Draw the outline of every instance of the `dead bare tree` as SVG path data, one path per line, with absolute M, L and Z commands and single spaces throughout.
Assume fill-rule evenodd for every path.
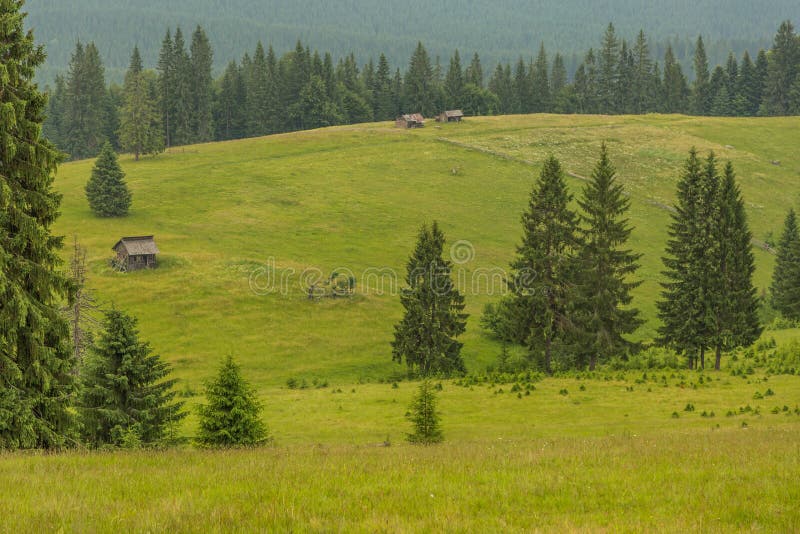
M 74 240 L 73 251 L 68 270 L 68 277 L 72 284 L 73 296 L 70 304 L 62 309 L 67 317 L 70 325 L 73 348 L 77 366 L 81 364 L 86 349 L 91 340 L 91 330 L 100 323 L 93 315 L 99 308 L 91 291 L 86 287 L 87 277 L 86 250 L 78 243 L 77 236 Z

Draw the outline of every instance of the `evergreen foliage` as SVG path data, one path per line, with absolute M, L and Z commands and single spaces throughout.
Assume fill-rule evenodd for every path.
M 125 175 L 118 163 L 117 155 L 110 143 L 106 143 L 103 148 L 94 166 L 89 180 L 85 189 L 90 208 L 98 217 L 115 217 L 127 215 L 132 201 L 132 196 L 124 179 Z
M 199 406 L 200 426 L 197 440 L 201 445 L 222 447 L 243 446 L 258 446 L 271 440 L 266 426 L 260 418 L 261 407 L 254 390 L 242 377 L 240 368 L 231 356 L 227 356 L 224 360 L 215 379 L 206 383 L 205 392 L 207 404 Z
M 414 432 L 407 435 L 407 439 L 410 443 L 428 445 L 442 442 L 444 438 L 440 423 L 441 419 L 437 411 L 437 398 L 433 387 L 428 380 L 424 380 L 420 384 L 418 391 L 414 398 L 410 407 L 410 411 L 408 417 L 413 424 Z
M 160 152 L 164 146 L 161 119 L 156 106 L 157 98 L 157 82 L 154 74 L 143 69 L 139 53 L 138 46 L 132 54 L 130 67 L 126 76 L 123 90 L 124 98 L 124 104 L 121 113 L 121 122 L 119 135 L 122 148 L 133 154 L 138 161 L 140 154 L 154 154 Z
M 597 364 L 607 362 L 612 356 L 625 354 L 631 345 L 623 336 L 633 333 L 642 323 L 637 309 L 628 307 L 632 301 L 631 290 L 640 284 L 629 279 L 637 269 L 640 256 L 625 248 L 632 229 L 626 216 L 631 202 L 616 179 L 616 172 L 609 160 L 606 145 L 602 144 L 600 158 L 593 171 L 590 182 L 584 189 L 579 204 L 582 210 L 581 244 L 577 258 L 580 272 L 573 299 L 578 355 L 588 355 L 589 370 L 594 370 Z
M 404 309 L 404 317 L 395 328 L 392 356 L 399 364 L 404 360 L 409 368 L 423 376 L 438 375 L 449 375 L 466 372 L 460 352 L 463 345 L 455 339 L 465 331 L 467 316 L 464 312 L 464 299 L 451 279 L 452 263 L 442 257 L 445 237 L 435 221 L 431 227 L 424 225 L 420 230 L 415 248 L 407 264 L 406 288 L 401 292 L 401 303 Z
M 148 343 L 140 341 L 135 319 L 121 311 L 111 310 L 105 314 L 103 329 L 96 342 L 91 346 L 81 372 L 81 390 L 78 404 L 84 440 L 94 447 L 106 445 L 121 446 L 155 445 L 165 443 L 175 435 L 175 426 L 186 414 L 181 411 L 182 403 L 175 401 L 176 392 L 172 389 L 177 380 L 168 378 L 171 368 L 157 355 L 153 354 Z
M 65 90 L 62 130 L 60 134 L 65 149 L 75 160 L 96 156 L 108 138 L 103 130 L 110 119 L 107 113 L 107 98 L 103 66 L 97 47 L 91 42 L 85 46 L 78 41 L 70 63 Z
M 772 306 L 785 317 L 794 320 L 800 320 L 800 238 L 795 211 L 790 209 L 785 219 L 784 228 L 778 245 L 771 286 Z
M 35 71 L 45 60 L 43 49 L 34 43 L 33 33 L 24 31 L 23 1 L 17 0 L 0 0 L 0 123 L 0 169 L 0 316 L 0 449 L 37 448 L 55 449 L 71 444 L 74 433 L 74 417 L 68 407 L 74 390 L 74 357 L 70 346 L 68 325 L 59 308 L 62 301 L 71 298 L 68 279 L 59 272 L 61 239 L 51 234 L 51 228 L 58 214 L 60 196 L 52 188 L 54 172 L 61 158 L 52 145 L 40 137 L 47 98 L 39 91 L 34 81 Z

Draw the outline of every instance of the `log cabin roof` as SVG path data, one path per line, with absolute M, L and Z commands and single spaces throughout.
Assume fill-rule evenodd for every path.
M 150 235 L 151 236 L 139 236 L 123 237 L 112 247 L 114 251 L 119 251 L 122 246 L 128 255 L 151 255 L 158 254 L 159 251 L 154 240 L 154 236 Z

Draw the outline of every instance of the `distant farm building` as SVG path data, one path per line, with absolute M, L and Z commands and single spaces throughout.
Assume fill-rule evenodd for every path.
M 119 269 L 125 271 L 133 271 L 143 269 L 156 267 L 156 256 L 159 252 L 154 240 L 154 236 L 145 236 L 123 237 L 114 245 L 113 249 L 116 253 L 115 265 Z
M 464 116 L 463 112 L 460 110 L 449 110 L 443 112 L 437 116 L 437 122 L 461 122 Z
M 425 120 L 421 113 L 415 113 L 413 114 L 404 114 L 397 118 L 396 123 L 397 127 L 409 129 L 410 128 L 419 128 L 424 127 Z

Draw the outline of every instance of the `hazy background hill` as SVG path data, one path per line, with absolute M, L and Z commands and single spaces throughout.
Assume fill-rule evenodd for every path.
M 534 54 L 542 40 L 548 49 L 564 53 L 569 71 L 573 69 L 588 47 L 597 45 L 608 21 L 613 21 L 620 35 L 630 40 L 641 27 L 651 37 L 656 57 L 662 57 L 667 40 L 672 42 L 678 57 L 687 67 L 693 41 L 699 33 L 705 37 L 711 64 L 722 63 L 731 49 L 738 55 L 745 49 L 767 48 L 782 19 L 800 20 L 800 3 L 795 0 L 664 0 L 657 2 L 641 0 L 439 0 L 435 1 L 331 0 L 151 0 L 27 0 L 28 24 L 34 28 L 38 41 L 47 45 L 49 61 L 39 76 L 49 81 L 56 72 L 65 70 L 76 40 L 97 42 L 111 79 L 120 80 L 134 44 L 140 45 L 146 66 L 154 66 L 165 29 L 179 25 L 188 31 L 200 23 L 207 31 L 214 47 L 216 69 L 253 48 L 258 40 L 273 44 L 278 52 L 290 49 L 299 37 L 313 48 L 331 51 L 336 57 L 353 51 L 361 62 L 384 51 L 393 66 L 405 65 L 415 43 L 422 39 L 432 56 L 440 55 L 444 64 L 454 48 L 459 48 L 464 56 L 478 50 L 486 66 Z

